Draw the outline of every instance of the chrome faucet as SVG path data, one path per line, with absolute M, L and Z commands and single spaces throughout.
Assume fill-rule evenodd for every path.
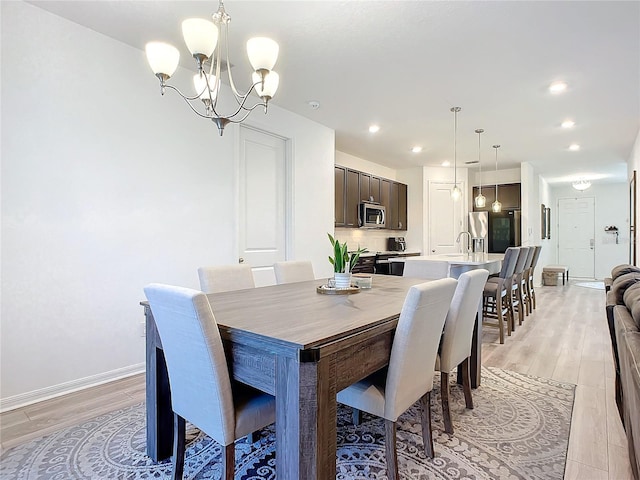
M 466 234 L 468 238 L 466 249 L 466 255 L 469 255 L 471 251 L 471 236 L 470 232 L 466 231 L 461 231 L 457 237 L 456 242 L 456 243 L 460 243 L 460 240 L 462 236 Z

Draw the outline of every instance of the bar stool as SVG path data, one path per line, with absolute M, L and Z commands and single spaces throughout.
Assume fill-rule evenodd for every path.
M 493 326 L 497 326 L 499 330 L 500 343 L 504 344 L 504 322 L 506 319 L 507 325 L 507 334 L 511 335 L 513 320 L 513 312 L 510 301 L 513 276 L 518 258 L 519 254 L 519 247 L 510 247 L 506 250 L 501 270 L 497 277 L 490 277 L 485 284 L 483 295 L 483 325 Z M 485 318 L 493 319 L 497 319 L 497 324 L 485 322 Z

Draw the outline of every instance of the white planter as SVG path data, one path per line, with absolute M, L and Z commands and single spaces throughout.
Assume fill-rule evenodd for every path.
M 351 273 L 334 273 L 335 284 L 336 288 L 347 288 L 351 286 Z

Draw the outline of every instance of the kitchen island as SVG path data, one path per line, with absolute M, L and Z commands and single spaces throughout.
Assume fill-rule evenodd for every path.
M 488 270 L 490 275 L 498 273 L 500 271 L 502 259 L 504 258 L 504 254 L 497 254 L 475 253 L 468 254 L 458 253 L 453 253 L 449 254 L 441 254 L 414 256 L 410 257 L 410 261 L 444 261 L 449 263 L 449 276 L 457 279 L 459 275 L 467 271 L 480 268 Z M 400 257 L 393 257 L 388 259 L 389 263 L 400 262 L 405 262 L 408 258 Z

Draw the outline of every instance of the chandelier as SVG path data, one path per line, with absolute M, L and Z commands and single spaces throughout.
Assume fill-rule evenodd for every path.
M 449 110 L 454 113 L 454 186 L 451 192 L 451 196 L 454 201 L 457 201 L 461 196 L 461 191 L 457 183 L 457 115 L 461 108 L 462 107 L 453 107 Z
M 500 145 L 492 145 L 495 150 L 495 155 L 496 175 L 495 196 L 495 200 L 492 204 L 492 211 L 498 213 L 496 212 L 501 212 L 502 206 L 501 202 L 499 202 L 498 197 L 498 174 L 497 176 L 498 168 L 498 150 L 500 147 Z
M 581 179 L 583 180 L 578 180 L 573 182 L 572 185 L 574 189 L 581 191 L 583 191 L 591 187 L 591 182 L 588 180 Z
M 478 154 L 479 176 L 479 194 L 474 198 L 476 208 L 484 208 L 486 204 L 486 197 L 482 193 L 482 185 L 481 154 L 481 140 L 480 142 L 481 134 L 485 131 L 482 129 L 476 129 L 475 131 L 478 135 Z
M 177 48 L 169 44 L 161 42 L 148 42 L 145 48 L 148 62 L 152 70 L 160 82 L 161 94 L 164 95 L 166 88 L 171 89 L 178 93 L 198 116 L 212 120 L 222 136 L 226 124 L 239 123 L 245 120 L 256 107 L 262 106 L 266 114 L 269 100 L 273 97 L 278 87 L 279 77 L 273 69 L 278 57 L 279 47 L 277 43 L 269 38 L 255 37 L 247 41 L 247 53 L 253 69 L 252 84 L 246 93 L 239 92 L 235 85 L 231 74 L 229 57 L 228 26 L 231 19 L 224 9 L 223 0 L 220 0 L 217 12 L 212 15 L 212 21 L 198 18 L 187 19 L 182 22 L 182 31 L 184 40 L 197 65 L 198 72 L 193 78 L 195 95 L 186 95 L 174 86 L 166 83 L 178 67 L 180 54 Z M 236 104 L 233 110 L 225 114 L 218 112 L 218 95 L 220 90 L 222 65 L 226 64 L 229 82 Z M 248 96 L 254 91 L 262 101 L 252 105 L 247 105 Z

